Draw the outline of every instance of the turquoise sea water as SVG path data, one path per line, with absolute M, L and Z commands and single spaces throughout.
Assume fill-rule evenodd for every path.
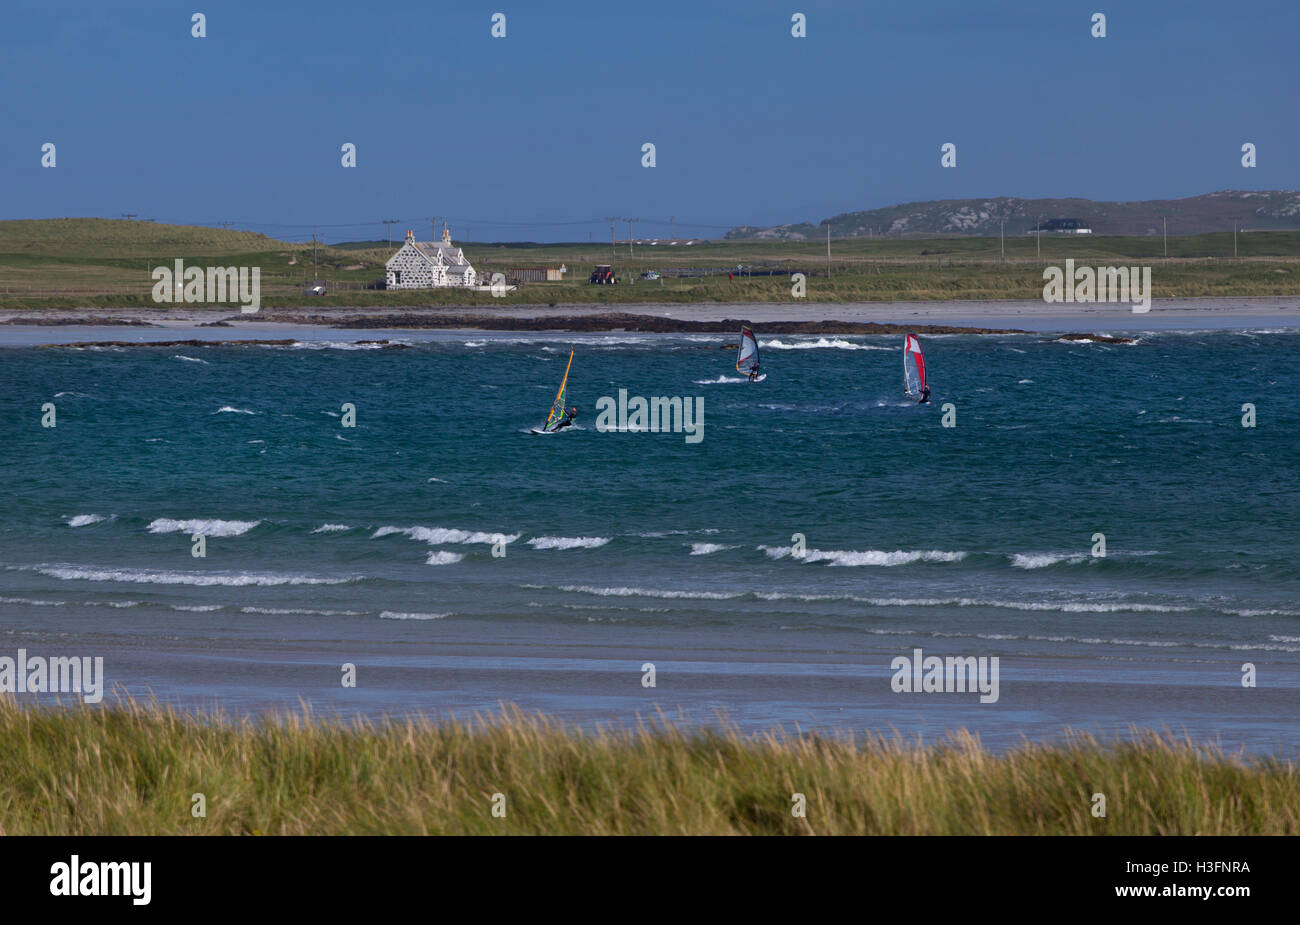
M 901 398 L 901 338 L 760 336 L 766 381 L 751 385 L 734 374 L 734 336 L 385 334 L 410 348 L 357 347 L 346 337 L 288 347 L 0 348 L 0 654 L 103 655 L 108 682 L 182 703 L 253 711 L 308 701 L 324 712 L 463 714 L 510 701 L 576 721 L 629 721 L 660 708 L 693 724 L 725 716 L 746 728 L 817 726 L 935 735 L 965 725 L 996 746 L 1054 735 L 1067 725 L 1109 734 L 1133 724 L 1166 727 L 1260 752 L 1296 752 L 1300 693 L 1299 333 L 1145 333 L 1136 346 L 1058 342 L 1049 335 L 924 337 L 934 405 L 920 408 Z M 890 660 L 918 648 L 928 655 L 1000 658 L 1000 698 L 893 692 Z M 705 435 L 598 432 L 593 407 L 622 388 L 631 395 L 704 397 Z M 581 407 L 578 426 L 555 437 L 535 437 L 574 343 L 569 399 Z M 339 686 L 341 663 L 357 665 L 357 688 Z M 42 403 L 55 403 L 57 427 L 41 427 Z M 192 533 L 206 535 L 206 558 L 191 556 Z M 1256 665 L 1257 688 L 1240 685 L 1246 662 Z M 1256 405 L 1257 427 L 1241 426 L 1246 402 Z M 356 406 L 356 427 L 342 427 L 345 402 Z M 655 687 L 642 686 L 644 663 L 655 664 Z M 956 427 L 942 427 L 944 403 L 954 406 Z M 796 533 L 805 537 L 806 556 L 790 555 Z M 1106 556 L 1092 556 L 1096 533 L 1105 534 Z

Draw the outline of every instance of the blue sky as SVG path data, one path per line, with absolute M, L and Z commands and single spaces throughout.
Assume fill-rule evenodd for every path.
M 1223 189 L 1294 189 L 1299 159 L 1297 3 L 1029 0 L 578 2 L 409 0 L 401 3 L 114 0 L 6 0 L 0 16 L 0 218 L 137 215 L 162 221 L 207 224 L 222 221 L 292 239 L 308 238 L 315 224 L 328 241 L 384 237 L 383 218 L 428 232 L 427 216 L 446 217 L 459 240 L 468 228 L 475 240 L 582 240 L 609 235 L 604 216 L 635 216 L 637 234 L 667 234 L 670 215 L 680 235 L 719 236 L 731 225 L 810 220 L 907 201 L 997 195 L 1140 199 L 1173 198 Z M 957 144 L 958 167 L 940 168 L 942 143 Z M 57 167 L 40 168 L 41 144 L 57 144 Z M 1108 37 L 1091 38 L 1091 15 L 1106 12 Z M 207 38 L 191 38 L 191 13 L 207 15 Z M 790 37 L 792 13 L 807 15 L 807 38 Z M 340 166 L 342 143 L 357 145 L 357 168 Z M 1242 168 L 1240 147 L 1257 144 L 1258 167 Z M 657 166 L 641 167 L 642 143 L 656 144 Z M 496 11 L 506 14 L 506 38 L 489 35 Z

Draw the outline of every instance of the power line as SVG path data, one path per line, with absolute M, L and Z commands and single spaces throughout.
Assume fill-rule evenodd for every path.
M 391 250 L 391 226 L 394 224 L 400 223 L 404 220 L 398 219 L 396 220 L 381 220 L 388 228 L 388 246 Z

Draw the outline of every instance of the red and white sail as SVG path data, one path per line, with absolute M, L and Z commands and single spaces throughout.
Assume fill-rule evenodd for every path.
M 751 373 L 754 368 L 758 367 L 759 363 L 758 345 L 752 330 L 747 326 L 742 326 L 739 349 L 736 364 L 737 371 L 746 374 Z
M 919 395 L 926 386 L 925 366 L 924 359 L 918 338 L 913 334 L 906 334 L 905 339 L 905 346 L 903 359 L 905 392 L 909 395 Z

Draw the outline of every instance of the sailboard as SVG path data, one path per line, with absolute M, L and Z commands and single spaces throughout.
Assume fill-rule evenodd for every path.
M 759 354 L 757 341 L 751 329 L 747 326 L 742 326 L 739 348 L 736 364 L 736 371 L 748 376 L 759 367 Z M 761 381 L 766 378 L 766 373 L 754 377 L 753 381 Z
M 926 386 L 925 364 L 918 338 L 913 334 L 906 334 L 903 358 L 904 380 L 905 393 L 910 397 L 920 398 Z
M 554 434 L 560 430 L 560 425 L 565 416 L 567 380 L 572 364 L 575 349 L 571 347 L 570 357 L 561 383 L 555 399 L 552 405 L 546 422 L 540 429 L 536 428 L 532 429 L 533 434 Z

